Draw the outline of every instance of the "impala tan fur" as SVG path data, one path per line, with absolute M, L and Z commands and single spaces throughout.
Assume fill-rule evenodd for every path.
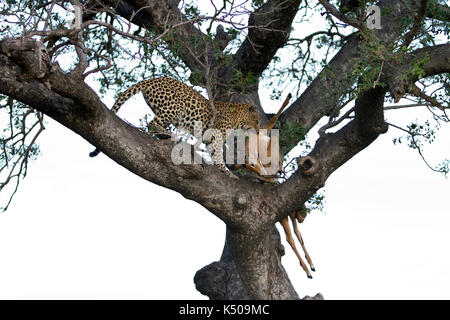
M 280 222 L 284 230 L 286 236 L 286 240 L 289 244 L 296 255 L 300 263 L 308 278 L 313 278 L 307 266 L 297 249 L 295 243 L 289 223 L 290 218 L 292 225 L 295 234 L 302 248 L 308 263 L 312 271 L 316 270 L 307 251 L 302 237 L 298 227 L 298 223 L 302 223 L 306 216 L 306 212 L 299 210 L 289 215 L 289 217 L 283 218 Z M 271 176 L 266 176 L 266 168 L 268 164 L 264 165 L 258 158 L 257 164 L 252 164 L 247 159 L 244 165 L 245 169 L 256 173 L 262 181 L 277 183 L 277 177 Z M 269 130 L 273 128 L 280 115 L 288 104 L 292 94 L 289 94 L 280 109 L 262 129 Z M 261 137 L 262 134 L 261 129 L 258 135 L 258 139 L 261 139 L 266 142 L 267 154 L 270 159 L 271 145 L 271 139 L 267 136 Z M 247 140 L 245 149 L 248 156 L 252 151 L 258 154 L 257 150 L 250 150 L 249 144 Z M 278 171 L 282 171 L 282 156 L 279 152 L 278 165 Z M 262 147 L 259 143 L 257 147 Z

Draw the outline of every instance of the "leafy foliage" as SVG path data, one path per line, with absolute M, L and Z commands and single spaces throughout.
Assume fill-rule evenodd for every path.
M 279 145 L 280 143 L 280 151 L 283 157 L 284 157 L 289 153 L 293 146 L 297 145 L 299 141 L 304 141 L 306 137 L 307 130 L 300 125 L 299 122 L 286 121 L 281 124 L 278 122 L 275 127 L 280 130 Z

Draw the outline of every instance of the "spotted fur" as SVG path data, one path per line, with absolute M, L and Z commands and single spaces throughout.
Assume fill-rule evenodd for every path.
M 200 120 L 203 124 L 203 133 L 209 126 L 210 121 L 213 115 L 209 101 L 194 89 L 175 79 L 167 77 L 161 77 L 142 81 L 134 85 L 122 93 L 117 100 L 111 110 L 116 114 L 125 101 L 139 92 L 141 92 L 146 102 L 156 115 L 150 124 L 151 131 L 165 132 L 171 124 L 178 128 L 181 128 L 193 134 L 194 128 L 194 123 Z M 248 129 L 252 128 L 258 130 L 260 125 L 258 110 L 253 106 L 246 103 L 232 103 L 215 101 L 214 104 L 216 111 L 218 122 L 214 128 L 220 130 L 225 141 L 227 129 Z M 224 164 L 218 164 L 220 159 L 223 159 L 223 155 L 213 151 L 220 147 L 212 140 L 212 155 L 213 161 L 230 176 L 230 172 L 226 170 Z M 95 156 L 101 152 L 98 148 L 89 155 Z

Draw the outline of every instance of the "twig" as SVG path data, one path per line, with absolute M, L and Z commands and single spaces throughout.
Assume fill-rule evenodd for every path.
M 423 154 L 420 146 L 417 142 L 415 138 L 416 134 L 413 133 L 408 130 L 388 122 L 386 122 L 388 125 L 393 127 L 399 130 L 406 132 L 411 137 L 411 141 L 415 148 L 418 152 L 423 161 L 428 167 L 430 169 L 435 172 L 441 173 L 441 171 L 432 167 L 425 158 Z
M 422 106 L 428 107 L 431 105 L 429 104 L 415 103 L 417 104 L 413 104 L 397 105 L 392 105 L 384 107 L 384 110 L 392 110 L 408 108 L 419 107 L 424 107 Z M 446 109 L 448 109 L 447 107 Z
M 413 40 L 416 34 L 419 32 L 421 24 L 425 17 L 426 9 L 428 1 L 429 0 L 422 0 L 421 3 L 418 14 L 415 16 L 412 28 L 411 29 L 404 37 L 405 41 L 403 43 L 400 47 L 401 48 L 399 49 L 408 47 Z
M 349 110 L 340 118 L 339 119 L 332 122 L 331 121 L 325 125 L 318 130 L 319 136 L 323 136 L 324 135 L 326 130 L 333 127 L 338 125 L 339 124 L 344 120 L 349 117 L 349 116 L 355 109 L 355 107 L 353 107 Z M 331 118 L 329 119 L 331 120 Z
M 325 0 L 319 0 L 319 1 L 331 15 L 335 16 L 338 19 L 360 30 L 362 25 L 361 21 L 359 21 L 353 18 L 347 16 L 341 13 L 336 7 Z

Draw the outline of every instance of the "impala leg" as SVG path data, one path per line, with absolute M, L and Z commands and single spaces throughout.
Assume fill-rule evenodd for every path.
M 291 222 L 293 226 L 294 232 L 295 233 L 297 238 L 300 243 L 305 254 L 305 256 L 309 264 L 312 271 L 315 271 L 315 268 L 309 255 L 304 244 L 304 242 L 300 233 L 297 222 L 295 218 L 291 216 Z
M 299 253 L 296 248 L 293 236 L 292 235 L 291 230 L 289 224 L 289 218 L 286 217 L 281 220 L 280 223 L 282 226 L 284 230 L 286 236 L 286 240 L 290 245 L 292 249 L 296 255 L 299 261 L 301 266 L 307 275 L 311 280 L 312 276 L 308 269 L 306 264 L 302 259 Z

